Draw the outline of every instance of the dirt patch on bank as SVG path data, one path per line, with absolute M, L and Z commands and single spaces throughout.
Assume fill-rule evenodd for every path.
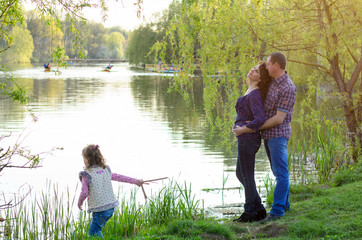
M 215 240 L 226 240 L 227 238 L 223 236 L 221 236 L 214 234 L 206 233 L 202 233 L 201 235 L 202 239 Z
M 244 229 L 240 229 L 238 232 L 241 239 L 253 239 L 268 238 L 272 238 L 280 236 L 285 235 L 288 229 L 288 224 L 284 223 L 273 222 L 266 225 L 259 225 L 261 224 L 255 225 L 244 225 Z
M 258 238 L 256 237 L 261 236 L 269 238 L 276 237 L 285 234 L 288 228 L 287 224 L 282 224 L 275 222 L 269 223 L 271 224 L 261 226 L 255 229 L 251 232 L 251 234 L 254 238 Z

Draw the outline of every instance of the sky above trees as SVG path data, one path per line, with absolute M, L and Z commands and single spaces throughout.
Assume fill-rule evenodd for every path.
M 151 19 L 153 14 L 158 12 L 162 12 L 163 10 L 167 9 L 169 5 L 173 0 L 143 0 L 143 8 L 142 17 L 140 18 L 137 17 L 137 6 L 134 6 L 135 0 L 122 0 L 114 1 L 116 0 L 107 1 L 108 7 L 108 19 L 103 23 L 105 27 L 121 26 L 124 30 L 132 30 Z M 97 22 L 102 22 L 101 15 L 99 9 L 86 9 L 84 12 L 86 19 Z M 29 10 L 35 8 L 35 6 L 31 4 L 30 0 L 27 0 L 26 9 Z

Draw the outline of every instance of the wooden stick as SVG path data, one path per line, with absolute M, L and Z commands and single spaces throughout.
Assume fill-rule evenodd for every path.
M 146 201 L 147 197 L 147 196 L 144 189 L 143 185 L 141 185 L 142 191 L 144 195 Z
M 148 180 L 144 180 L 143 183 L 157 181 L 161 180 L 168 179 L 168 177 L 165 177 L 161 178 Z M 145 198 L 146 201 L 147 197 L 147 196 L 144 189 L 143 185 L 141 185 L 141 187 L 143 194 Z
M 161 178 L 148 180 L 144 180 L 143 182 L 150 182 L 157 181 L 161 180 L 168 179 L 168 177 L 165 177 Z

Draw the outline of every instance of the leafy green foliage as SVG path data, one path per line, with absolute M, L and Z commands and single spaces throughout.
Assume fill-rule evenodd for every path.
M 319 78 L 324 80 L 328 88 L 339 95 L 344 109 L 345 121 L 349 138 L 348 142 L 354 150 L 352 157 L 356 161 L 361 144 L 360 122 L 356 117 L 361 114 L 361 109 L 357 109 L 362 99 L 358 91 L 354 91 L 358 77 L 362 68 L 361 47 L 361 22 L 358 16 L 362 15 L 362 10 L 358 0 L 344 1 L 306 1 L 298 0 L 284 1 L 280 0 L 272 1 L 247 1 L 211 0 L 209 1 L 183 1 L 181 13 L 172 20 L 168 28 L 164 39 L 154 45 L 153 50 L 157 53 L 156 57 L 163 59 L 167 56 L 166 49 L 171 49 L 172 59 L 171 63 L 182 67 L 183 73 L 176 77 L 173 86 L 174 90 L 182 93 L 186 101 L 190 100 L 188 93 L 192 88 L 193 80 L 192 76 L 198 68 L 201 72 L 204 84 L 204 100 L 207 119 L 209 123 L 211 136 L 216 134 L 220 135 L 219 143 L 225 148 L 231 148 L 233 136 L 230 130 L 232 126 L 235 113 L 234 107 L 237 97 L 242 94 L 240 85 L 250 68 L 272 52 L 279 51 L 286 53 L 288 60 L 287 69 L 294 82 L 304 84 L 306 78 L 312 81 Z M 314 112 L 306 112 L 307 118 L 310 113 L 314 117 Z
M 57 72 L 60 72 L 59 68 L 65 68 L 67 65 L 67 61 L 65 59 L 65 50 L 62 48 L 58 46 L 57 47 L 53 52 L 53 62 L 57 67 Z
M 186 101 L 191 101 L 189 93 L 194 81 L 191 77 L 195 72 L 201 71 L 203 79 L 204 89 L 203 95 L 204 99 L 206 116 L 210 127 L 210 138 L 220 137 L 214 141 L 219 142 L 219 146 L 230 150 L 234 143 L 234 137 L 231 131 L 235 114 L 234 106 L 237 99 L 241 94 L 242 82 L 250 68 L 259 62 L 265 47 L 249 33 L 247 22 L 249 17 L 259 10 L 253 9 L 243 1 L 195 1 L 193 2 L 183 3 L 181 13 L 173 18 L 163 41 L 156 44 L 154 50 L 160 58 L 165 58 L 167 46 L 171 45 L 172 63 L 182 67 L 183 71 L 175 78 L 172 89 L 181 93 Z
M 11 46 L 9 49 L 2 54 L 0 56 L 1 61 L 5 63 L 25 63 L 30 62 L 30 60 L 32 56 L 34 47 L 33 44 L 33 40 L 29 30 L 26 29 L 18 26 L 16 26 L 12 29 L 11 34 L 11 40 L 12 38 Z
M 155 56 L 156 53 L 153 47 L 154 44 L 158 44 L 165 36 L 167 28 L 171 26 L 172 21 L 178 16 L 181 10 L 181 5 L 178 1 L 174 1 L 174 2 L 170 4 L 168 9 L 164 11 L 161 15 L 154 15 L 154 20 L 150 23 L 141 26 L 136 29 L 130 34 L 130 38 L 127 44 L 126 54 L 131 64 L 137 64 L 135 65 L 157 63 L 160 59 Z M 172 56 L 172 48 L 176 47 L 178 46 L 174 44 L 164 48 L 165 57 L 162 57 L 162 63 L 170 63 Z
M 121 33 L 117 32 L 114 32 L 110 33 L 107 40 L 107 44 L 109 51 L 110 55 L 109 55 L 110 57 L 115 59 L 119 59 L 123 58 L 124 54 L 123 47 L 125 43 L 125 39 L 123 35 Z
M 6 0 L 0 2 L 0 20 L 1 24 L 0 29 L 0 39 L 4 41 L 5 45 L 0 48 L 0 53 L 4 52 L 6 50 L 10 47 L 12 42 L 12 38 L 10 34 L 10 30 L 13 25 L 14 27 L 17 23 L 21 23 L 20 24 L 24 21 L 24 18 L 22 14 L 21 5 L 21 1 L 19 0 Z
M 10 98 L 14 101 L 17 101 L 21 103 L 27 103 L 29 99 L 29 97 L 26 93 L 26 88 L 17 84 L 16 83 L 15 78 L 13 74 L 9 74 L 9 77 L 4 81 L 0 82 L 0 94 L 1 96 Z M 0 71 L 6 73 L 7 73 L 7 69 L 3 66 L 2 65 Z
M 58 26 L 57 28 L 56 22 L 52 21 L 49 18 L 43 17 L 45 19 L 43 20 L 37 15 L 33 12 L 28 12 L 26 15 L 27 28 L 28 28 L 33 38 L 34 50 L 32 61 L 39 62 L 49 62 L 53 58 L 52 53 L 59 47 L 64 48 L 64 40 L 63 42 L 64 35 L 62 30 Z
M 153 31 L 151 26 L 149 25 L 145 25 L 147 26 L 142 26 L 133 31 L 131 35 L 130 34 L 130 39 L 127 45 L 126 52 L 126 56 L 128 57 L 131 64 L 140 64 L 151 63 L 153 62 L 153 58 L 151 58 L 148 54 L 149 50 L 156 41 L 157 37 L 157 34 Z
M 333 175 L 332 182 L 332 186 L 341 186 L 345 184 L 351 183 L 362 180 L 362 164 L 360 160 L 357 164 L 353 165 L 347 165 L 340 169 L 339 169 L 337 173 Z
M 103 25 L 99 23 L 90 23 L 87 26 L 85 19 L 82 14 L 82 9 L 89 8 L 100 8 L 104 19 L 106 17 L 107 5 L 104 0 L 92 1 L 72 1 L 70 4 L 63 1 L 57 1 L 51 2 L 39 0 L 36 5 L 36 10 L 25 14 L 21 6 L 22 1 L 2 1 L 0 7 L 0 19 L 2 24 L 0 26 L 0 53 L 10 50 L 8 54 L 4 54 L 0 56 L 1 62 L 29 62 L 30 60 L 34 62 L 48 62 L 54 59 L 52 55 L 54 51 L 58 52 L 57 47 L 66 49 L 64 56 L 73 58 L 78 57 L 101 58 L 122 58 L 124 54 L 125 42 L 125 38 L 129 35 L 123 30 L 116 27 L 105 29 Z M 16 25 L 21 28 L 23 32 L 21 32 L 17 29 L 12 30 Z M 141 0 L 134 1 L 141 6 Z M 58 10 L 60 5 L 62 11 Z M 122 36 L 117 36 L 119 32 Z M 107 43 L 107 38 L 111 41 Z

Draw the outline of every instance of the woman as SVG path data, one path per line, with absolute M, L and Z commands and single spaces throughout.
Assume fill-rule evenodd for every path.
M 266 120 L 263 108 L 263 101 L 265 100 L 268 90 L 269 85 L 272 79 L 269 75 L 264 62 L 251 69 L 248 75 L 247 82 L 249 87 L 244 96 L 238 99 L 235 108 L 236 108 L 237 116 L 235 123 L 232 130 L 238 139 L 238 154 L 236 170 L 237 177 L 244 187 L 245 198 L 244 213 L 239 218 L 234 220 L 238 222 L 250 222 L 262 220 L 266 217 L 266 211 L 261 201 L 261 199 L 257 191 L 254 177 L 255 155 L 259 149 L 261 144 L 261 137 L 258 129 L 263 125 Z M 239 131 L 242 125 L 255 131 L 254 132 L 241 135 Z

